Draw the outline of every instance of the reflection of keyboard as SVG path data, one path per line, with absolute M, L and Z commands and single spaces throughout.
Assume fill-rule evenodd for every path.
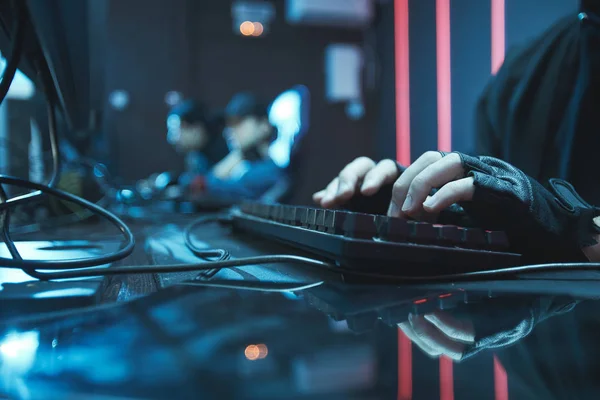
M 447 290 L 428 290 L 406 287 L 397 287 L 383 286 L 371 287 L 340 285 L 321 285 L 302 292 L 303 297 L 308 304 L 322 312 L 335 321 L 346 321 L 348 328 L 357 333 L 362 333 L 371 330 L 379 320 L 390 326 L 395 326 L 399 323 L 407 321 L 409 313 L 418 314 L 430 313 L 436 310 L 460 310 L 467 304 L 487 302 L 494 296 L 490 291 L 480 292 L 468 292 L 458 287 Z
M 503 232 L 402 220 L 385 216 L 273 204 L 247 203 L 232 212 L 234 225 L 240 229 L 271 238 L 334 260 L 341 266 L 351 269 L 359 269 L 363 272 L 384 272 L 399 275 L 436 275 L 508 267 L 518 265 L 520 256 L 509 252 L 508 241 Z

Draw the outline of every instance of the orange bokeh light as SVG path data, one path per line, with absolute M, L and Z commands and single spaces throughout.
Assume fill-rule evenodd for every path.
M 256 360 L 260 358 L 260 351 L 258 346 L 254 345 L 250 345 L 246 347 L 244 354 L 247 359 L 252 361 Z
M 260 344 L 256 345 L 252 344 L 253 345 L 249 345 L 245 348 L 244 355 L 248 360 L 253 361 L 266 358 L 268 354 L 268 347 L 264 344 Z
M 250 36 L 254 34 L 255 32 L 255 24 L 249 21 L 244 21 L 240 26 L 240 31 L 242 35 L 246 36 Z
M 264 344 L 258 344 L 257 347 L 259 351 L 259 359 L 263 359 L 267 357 L 268 353 L 268 347 Z
M 264 32 L 264 28 L 262 23 L 258 22 L 254 22 L 253 25 L 254 31 L 252 35 L 255 36 L 260 36 Z

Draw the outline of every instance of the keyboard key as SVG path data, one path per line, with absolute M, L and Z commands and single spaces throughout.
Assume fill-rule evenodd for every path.
M 374 216 L 368 214 L 348 213 L 344 220 L 343 229 L 344 235 L 352 238 L 371 239 L 377 235 L 376 227 L 374 221 Z
M 411 237 L 415 242 L 420 243 L 432 243 L 436 241 L 438 234 L 436 230 L 433 225 L 428 223 L 422 222 L 415 222 L 409 221 L 409 226 L 411 229 Z
M 335 234 L 342 235 L 344 234 L 344 223 L 346 218 L 349 213 L 341 211 L 334 211 L 333 220 L 333 230 Z
M 306 216 L 306 226 L 307 226 L 312 229 L 312 228 L 316 228 L 317 222 L 317 212 L 318 211 L 313 208 L 309 208 L 307 213 Z
M 375 216 L 375 222 L 377 229 L 378 237 L 384 240 L 389 241 L 402 242 L 406 241 L 409 235 L 409 227 L 407 221 L 402 219 L 383 216 Z
M 322 231 L 326 230 L 325 229 L 325 220 L 324 222 L 325 214 L 325 210 L 319 209 L 320 210 L 316 210 L 316 226 L 317 230 Z
M 438 239 L 441 243 L 439 244 L 447 245 L 456 246 L 461 244 L 462 238 L 462 232 L 456 226 L 448 225 L 433 225 L 437 232 Z
M 329 210 L 325 210 L 324 213 L 324 217 L 323 221 L 324 231 L 330 233 L 335 233 L 335 224 L 334 226 L 335 218 L 335 211 Z
M 296 225 L 301 226 L 305 227 L 306 226 L 307 216 L 308 209 L 304 207 L 298 207 L 296 213 Z
M 487 244 L 496 249 L 508 249 L 510 246 L 508 239 L 505 232 L 499 231 L 487 231 L 485 232 Z
M 477 228 L 461 228 L 462 232 L 462 239 L 463 243 L 466 247 L 473 248 L 480 248 L 485 246 L 486 240 L 484 234 L 482 230 Z
M 268 206 L 263 204 L 261 204 L 258 208 L 258 216 L 262 218 L 268 218 Z

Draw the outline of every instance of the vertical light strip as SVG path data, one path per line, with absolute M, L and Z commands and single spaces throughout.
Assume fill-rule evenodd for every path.
M 400 328 L 398 328 L 398 394 L 397 396 L 398 400 L 412 400 L 412 344 L 409 338 L 404 334 Z
M 409 21 L 408 0 L 394 0 L 394 7 L 395 62 L 395 89 L 396 111 L 396 153 L 398 162 L 404 165 L 410 165 L 410 89 L 409 80 L 410 76 L 409 67 Z
M 440 400 L 454 400 L 453 370 L 453 361 L 449 358 L 445 356 L 441 356 L 439 360 L 440 372 Z
M 491 71 L 493 75 L 497 73 L 504 60 L 505 54 L 505 44 L 506 30 L 505 26 L 506 22 L 505 11 L 505 0 L 491 0 Z M 494 354 L 494 378 L 495 400 L 508 400 L 508 382 L 507 373 L 498 358 Z
M 438 123 L 438 150 L 445 151 L 451 151 L 451 62 L 450 27 L 450 0 L 436 0 L 436 45 L 437 67 L 437 101 Z
M 506 371 L 498 359 L 496 355 L 494 355 L 494 380 L 495 400 L 508 400 L 508 379 Z
M 438 150 L 445 151 L 451 151 L 452 141 L 451 122 L 451 55 L 450 0 L 436 0 L 436 50 L 437 72 L 437 103 L 438 125 Z M 454 400 L 453 372 L 453 365 L 452 360 L 446 357 L 439 358 L 440 378 L 440 400 Z
M 491 0 L 491 62 L 492 74 L 496 74 L 498 70 L 501 66 L 504 60 L 505 52 L 505 0 Z

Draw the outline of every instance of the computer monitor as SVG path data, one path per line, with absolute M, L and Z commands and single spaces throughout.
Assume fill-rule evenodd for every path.
M 0 2 L 0 50 L 8 62 L 12 49 L 12 42 L 17 26 L 17 7 L 24 7 L 23 25 L 21 29 L 25 29 L 25 41 L 19 69 L 29 77 L 38 87 L 42 87 L 42 79 L 49 78 L 52 87 L 50 95 L 63 112 L 63 116 L 71 131 L 86 130 L 93 127 L 97 120 L 97 112 L 101 108 L 103 96 L 101 72 L 102 64 L 101 56 L 104 39 L 108 2 L 104 0 L 18 0 Z

